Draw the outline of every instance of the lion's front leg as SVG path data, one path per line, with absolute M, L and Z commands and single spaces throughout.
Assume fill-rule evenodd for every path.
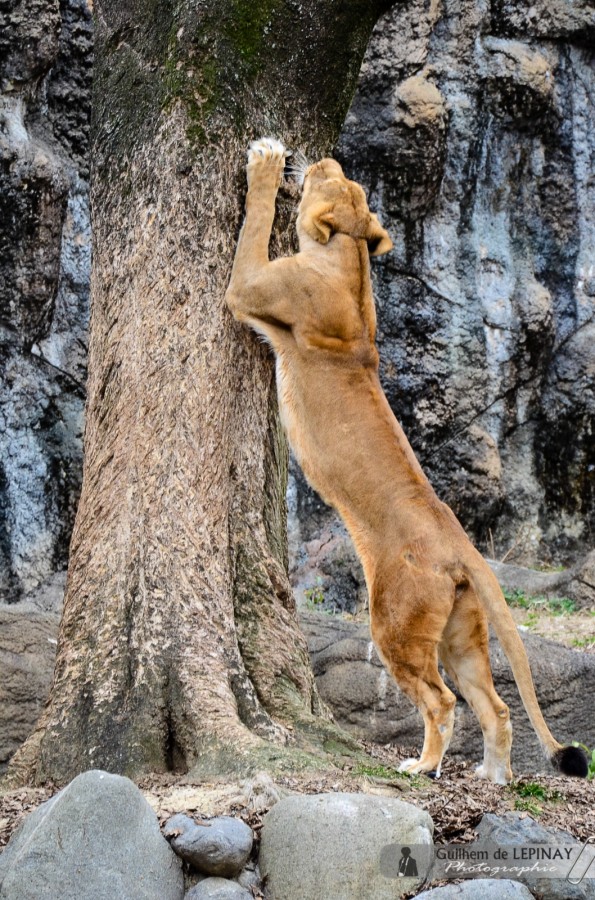
M 286 151 L 282 143 L 274 138 L 263 138 L 249 145 L 247 169 L 248 190 L 246 201 L 246 215 L 239 239 L 230 282 L 226 295 L 226 302 L 235 316 L 242 319 L 259 313 L 257 287 L 269 265 L 268 249 L 275 212 L 275 200 L 282 178 L 285 161 Z

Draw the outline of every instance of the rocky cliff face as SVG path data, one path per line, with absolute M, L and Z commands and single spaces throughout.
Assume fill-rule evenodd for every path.
M 593 542 L 595 458 L 593 427 L 595 412 L 595 130 L 589 123 L 595 120 L 595 7 L 588 0 L 524 3 L 495 0 L 418 0 L 397 6 L 376 29 L 336 153 L 350 176 L 362 182 L 395 243 L 395 251 L 375 264 L 382 380 L 390 401 L 439 495 L 450 504 L 482 549 L 499 555 L 513 548 L 516 560 L 568 562 Z M 297 512 L 303 538 L 318 538 L 326 518 L 314 496 L 298 481 Z
M 90 248 L 88 204 L 88 139 L 92 42 L 91 15 L 86 0 L 0 0 L 0 293 L 0 598 L 11 602 L 21 599 L 66 566 L 68 545 L 80 483 Z

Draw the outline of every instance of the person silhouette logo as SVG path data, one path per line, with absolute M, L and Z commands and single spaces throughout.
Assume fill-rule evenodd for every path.
M 418 876 L 417 864 L 415 859 L 411 855 L 411 851 L 409 847 L 401 847 L 401 856 L 399 861 L 398 872 L 398 877 L 405 877 Z

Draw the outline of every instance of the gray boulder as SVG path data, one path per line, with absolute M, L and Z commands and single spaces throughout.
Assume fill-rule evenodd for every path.
M 208 877 L 201 881 L 190 889 L 186 894 L 183 900 L 252 900 L 253 894 L 241 886 L 236 882 L 223 878 L 217 877 Z
M 169 819 L 164 830 L 165 837 L 171 838 L 171 847 L 178 855 L 200 872 L 225 878 L 238 876 L 250 857 L 253 841 L 253 833 L 251 828 L 239 819 L 225 816 L 213 818 L 199 825 L 191 818 L 181 813 Z
M 136 786 L 127 778 L 94 770 L 79 775 L 64 789 L 29 815 L 12 837 L 0 858 L 0 900 L 144 900 L 183 900 L 184 888 L 181 864 L 162 836 L 156 816 Z
M 572 578 L 565 591 L 568 596 L 575 600 L 577 606 L 584 608 L 595 608 L 595 549 L 589 553 L 587 557 L 575 566 L 572 570 Z
M 259 864 L 270 900 L 358 900 L 366 896 L 378 900 L 394 900 L 415 887 L 421 880 L 413 877 L 399 878 L 385 864 L 386 851 L 391 851 L 393 856 L 403 844 L 432 846 L 433 823 L 429 815 L 416 807 L 398 800 L 359 794 L 336 793 L 284 798 L 266 816 L 262 832 Z
M 533 895 L 525 886 L 516 881 L 501 879 L 476 879 L 455 884 L 450 884 L 417 894 L 416 900 L 533 900 Z
M 557 829 L 544 827 L 529 817 L 521 818 L 518 814 L 511 813 L 500 816 L 489 814 L 484 815 L 476 830 L 479 840 L 501 845 L 521 846 L 531 844 L 548 844 L 558 848 L 564 845 L 573 845 L 580 848 L 583 844 L 567 832 Z M 595 872 L 578 884 L 573 884 L 564 878 L 537 878 L 531 872 L 520 874 L 519 879 L 528 889 L 542 900 L 595 900 Z
M 257 864 L 253 863 L 248 863 L 245 868 L 241 871 L 236 880 L 241 887 L 250 892 L 254 888 L 259 888 L 261 884 L 262 880 L 260 876 L 260 870 Z
M 259 866 L 255 863 L 249 862 L 236 879 L 240 886 L 249 891 L 253 888 L 258 888 L 261 884 L 261 878 Z
M 521 566 L 489 560 L 490 565 L 504 589 L 521 591 L 528 596 L 547 597 L 567 597 L 573 600 L 578 608 L 595 608 L 595 551 L 593 551 L 575 565 L 560 572 L 544 572 Z
M 338 723 L 357 736 L 383 743 L 392 742 L 421 749 L 423 741 L 423 722 L 415 707 L 401 692 L 382 664 L 371 640 L 368 625 L 304 611 L 300 620 L 307 639 L 318 688 L 322 697 L 331 709 Z M 590 706 L 583 698 L 595 695 L 595 656 L 577 652 L 536 636 L 523 633 L 522 638 L 528 654 L 542 710 L 555 736 L 564 743 L 575 739 L 589 746 L 595 746 L 595 720 Z M 510 707 L 514 732 L 512 761 L 515 772 L 550 771 L 522 705 L 510 667 L 496 638 L 490 640 L 490 654 L 496 689 Z M 460 696 L 456 709 L 455 729 L 448 753 L 452 758 L 480 761 L 483 753 L 483 742 L 477 719 Z

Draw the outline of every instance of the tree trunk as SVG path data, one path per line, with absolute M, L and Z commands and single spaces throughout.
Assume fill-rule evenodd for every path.
M 135 776 L 148 771 L 190 771 L 193 775 L 247 771 L 279 755 L 279 744 L 288 744 L 292 764 L 298 763 L 316 735 L 331 730 L 316 691 L 304 639 L 299 631 L 286 571 L 285 498 L 287 452 L 277 415 L 273 365 L 268 350 L 232 320 L 223 302 L 243 210 L 245 150 L 248 140 L 269 133 L 317 158 L 333 147 L 351 97 L 365 47 L 377 17 L 391 5 L 385 0 L 232 0 L 227 3 L 156 0 L 96 0 L 97 37 L 94 97 L 92 313 L 83 487 L 71 547 L 69 575 L 54 680 L 48 706 L 36 730 L 12 762 L 16 777 L 63 781 L 92 766 Z M 273 252 L 290 250 L 287 236 L 295 200 L 286 194 L 279 203 L 281 238 Z

